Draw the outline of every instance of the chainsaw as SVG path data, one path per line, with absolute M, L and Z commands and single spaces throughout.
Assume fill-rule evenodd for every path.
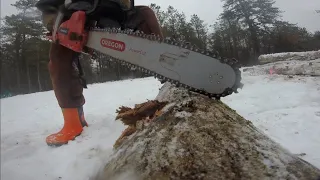
M 134 8 L 134 0 L 129 9 L 124 9 L 117 1 L 107 0 L 65 0 L 63 5 L 59 6 L 57 15 L 50 38 L 54 43 L 58 43 L 76 52 L 90 54 L 94 51 L 102 54 L 108 56 L 107 60 L 118 61 L 122 65 L 133 68 L 159 79 L 161 83 L 168 82 L 177 86 L 185 88 L 190 91 L 202 94 L 211 98 L 219 99 L 234 93 L 238 93 L 237 89 L 242 87 L 240 66 L 238 61 L 234 59 L 222 58 L 215 52 L 199 49 L 195 46 L 189 43 L 178 41 L 171 38 L 165 38 L 152 34 L 148 34 L 126 27 L 122 23 L 126 14 Z M 49 4 L 55 0 L 45 0 L 40 2 L 37 7 L 42 11 L 50 11 L 54 7 Z

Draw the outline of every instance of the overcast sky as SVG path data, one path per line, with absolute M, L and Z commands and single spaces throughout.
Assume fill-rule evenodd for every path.
M 308 30 L 313 32 L 320 29 L 320 12 L 318 15 L 315 10 L 320 10 L 320 0 L 275 0 L 276 4 L 275 5 L 285 12 L 283 14 L 283 19 L 292 23 L 298 23 L 299 26 L 306 27 Z M 171 5 L 180 11 L 182 11 L 188 16 L 196 14 L 208 24 L 214 24 L 218 16 L 222 11 L 222 5 L 221 0 L 159 0 L 155 1 L 147 0 L 135 0 L 136 5 L 148 5 L 151 3 L 155 3 L 159 5 L 164 9 Z M 13 3 L 17 0 L 1 0 L 1 17 L 17 12 L 14 7 L 9 5 Z M 184 2 L 182 4 L 178 2 Z

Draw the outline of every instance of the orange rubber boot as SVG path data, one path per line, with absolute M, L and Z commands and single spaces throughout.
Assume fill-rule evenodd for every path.
M 60 146 L 68 143 L 68 141 L 73 140 L 82 133 L 83 129 L 84 126 L 88 126 L 87 121 L 86 123 L 84 116 L 83 109 L 82 107 L 80 108 L 63 108 L 62 111 L 64 119 L 64 125 L 62 129 L 57 133 L 50 135 L 46 138 L 46 143 L 50 146 Z

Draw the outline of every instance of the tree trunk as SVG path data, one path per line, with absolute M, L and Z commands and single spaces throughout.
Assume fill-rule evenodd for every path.
M 228 41 L 227 39 L 229 48 L 229 53 L 228 54 L 232 55 L 234 57 L 233 53 L 234 55 L 234 50 L 232 44 L 231 40 L 232 42 L 231 37 L 231 33 L 228 37 L 227 35 Z
M 115 72 L 117 80 L 121 80 L 120 66 L 118 62 L 116 64 Z
M 105 58 L 103 56 L 99 54 L 98 63 L 99 61 L 99 82 L 104 82 L 103 77 L 104 75 L 102 62 L 102 58 Z
M 40 48 L 38 44 L 37 57 L 37 77 L 39 92 L 43 91 L 42 90 L 42 87 L 40 77 Z
M 25 61 L 25 66 L 27 75 L 28 89 L 28 93 L 31 93 L 31 82 L 30 73 L 29 64 L 28 57 L 26 57 L 25 52 L 26 49 L 25 44 L 26 39 L 26 35 L 24 32 L 22 42 L 22 59 L 24 63 Z
M 250 121 L 246 120 L 220 101 L 213 100 L 206 97 L 173 87 L 169 84 L 165 84 L 160 90 L 157 100 L 169 103 L 161 110 L 162 114 L 154 119 L 149 123 L 145 123 L 145 121 L 137 121 L 136 126 L 136 131 L 130 135 L 122 139 L 122 143 L 115 147 L 114 151 L 103 170 L 95 177 L 91 180 L 105 180 L 109 179 L 118 180 L 122 179 L 139 180 L 159 180 L 180 179 L 193 180 L 197 179 L 206 180 L 226 179 L 231 180 L 268 179 L 272 180 L 283 179 L 316 180 L 320 175 L 320 170 L 292 154 L 257 129 Z M 125 107 L 122 109 L 129 109 Z
M 26 62 L 26 67 L 27 75 L 28 89 L 28 93 L 31 93 L 31 80 L 30 75 L 29 62 L 27 57 Z
M 15 46 L 16 57 L 15 66 L 16 76 L 17 90 L 19 94 L 21 90 L 21 86 L 20 71 L 20 34 L 18 34 L 16 35 Z
M 20 61 L 18 60 L 20 60 L 19 56 L 19 52 L 17 52 L 17 61 L 15 63 L 16 67 L 15 65 L 16 77 L 17 89 L 20 94 L 21 89 L 21 85 L 20 74 L 20 63 L 19 65 Z
M 233 51 L 233 56 L 238 59 L 239 58 L 238 53 L 237 41 L 235 35 L 237 25 L 236 24 L 232 24 L 230 20 L 231 19 L 227 19 L 227 21 L 229 25 L 229 32 L 232 39 L 233 44 L 233 48 L 231 49 L 233 49 L 232 53 Z
M 224 33 L 221 33 L 221 35 L 223 43 L 223 51 L 221 51 L 221 54 L 224 54 L 224 51 L 226 55 L 228 52 L 228 47 Z
M 241 7 L 241 11 L 243 12 L 245 19 L 245 21 L 249 28 L 248 31 L 250 32 L 251 44 L 254 52 L 254 60 L 257 61 L 257 59 L 260 53 L 260 46 L 259 44 L 257 32 L 254 26 L 254 21 L 249 17 L 251 16 L 244 4 L 245 3 L 241 0 L 239 0 L 239 3 Z

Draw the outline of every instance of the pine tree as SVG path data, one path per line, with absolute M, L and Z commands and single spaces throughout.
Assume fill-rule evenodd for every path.
M 234 20 L 239 22 L 250 34 L 250 44 L 254 54 L 253 54 L 256 58 L 260 53 L 260 47 L 259 36 L 261 32 L 268 31 L 269 27 L 273 25 L 277 20 L 280 16 L 281 11 L 276 7 L 274 7 L 274 0 L 222 0 L 224 3 L 223 7 L 225 12 L 231 13 Z
M 196 14 L 193 14 L 191 17 L 190 24 L 191 22 L 191 27 L 192 27 L 195 33 L 196 37 L 196 39 L 194 43 L 200 47 L 198 48 L 207 49 L 207 37 L 208 31 L 207 26 L 204 22 L 204 21 L 199 18 Z
M 36 64 L 35 62 L 40 61 L 37 57 L 38 46 L 36 44 L 42 43 L 44 29 L 41 23 L 40 18 L 40 12 L 37 11 L 34 6 L 37 0 L 20 0 L 12 5 L 18 10 L 18 14 L 11 15 L 4 18 L 4 25 L 1 29 L 3 34 L 2 40 L 3 44 L 8 51 L 7 60 L 6 65 L 10 67 L 14 64 L 14 68 L 16 83 L 15 88 L 14 88 L 17 93 L 21 93 L 26 91 L 30 93 L 30 92 L 34 91 L 32 79 L 33 73 L 35 71 L 32 71 Z

